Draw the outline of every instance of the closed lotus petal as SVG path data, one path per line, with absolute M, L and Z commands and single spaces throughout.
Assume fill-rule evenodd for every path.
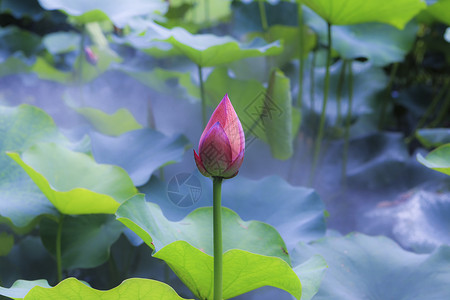
M 230 142 L 224 130 L 218 121 L 217 123 L 212 126 L 204 137 L 201 141 L 199 148 L 199 155 L 204 167 L 211 176 L 222 176 L 222 173 L 231 165 L 232 161 L 232 152 Z
M 241 151 L 245 149 L 245 141 L 244 132 L 242 126 L 229 98 L 226 94 L 213 113 L 200 139 L 200 143 L 206 134 L 215 123 L 219 122 L 226 134 L 230 142 L 232 154 L 232 161 L 238 156 Z

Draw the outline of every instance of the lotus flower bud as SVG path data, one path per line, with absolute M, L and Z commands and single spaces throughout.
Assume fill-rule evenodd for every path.
M 238 117 L 227 95 L 226 94 L 213 113 L 201 136 L 198 149 L 199 153 L 194 152 L 195 161 L 199 170 L 204 176 L 211 177 L 220 177 L 227 179 L 236 176 L 243 161 L 245 146 L 245 138 L 243 129 Z
M 94 53 L 90 47 L 85 47 L 84 50 L 85 55 L 86 59 L 90 64 L 94 66 L 97 65 L 98 60 L 98 56 Z

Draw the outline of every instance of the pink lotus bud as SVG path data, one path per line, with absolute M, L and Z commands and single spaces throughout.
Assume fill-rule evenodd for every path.
M 92 65 L 97 65 L 98 60 L 98 56 L 94 53 L 90 47 L 85 47 L 84 50 L 85 56 L 87 61 Z
M 226 94 L 213 113 L 206 127 L 201 136 L 198 149 L 199 155 L 194 151 L 195 162 L 199 170 L 204 176 L 221 177 L 227 179 L 236 176 L 243 161 L 244 156 L 245 142 L 244 131 L 237 115 L 227 95 Z

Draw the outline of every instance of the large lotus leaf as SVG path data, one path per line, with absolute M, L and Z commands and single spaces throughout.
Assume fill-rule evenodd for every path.
M 11 152 L 7 154 L 24 169 L 50 201 L 61 213 L 70 214 L 114 213 L 121 203 L 136 193 L 136 189 L 125 171 L 119 167 L 115 166 L 98 164 L 89 156 L 85 154 L 74 152 L 56 144 L 48 143 L 33 146 L 21 154 Z
M 43 39 L 43 43 L 48 51 L 53 54 L 60 54 L 70 52 L 78 49 L 81 38 L 80 34 L 73 32 L 68 32 L 63 31 L 59 32 L 54 32 L 46 35 Z
M 292 255 L 293 261 L 302 261 L 316 254 L 320 254 L 327 262 L 329 267 L 326 272 L 319 291 L 313 299 L 318 300 L 359 300 L 363 299 L 384 300 L 397 300 L 426 299 L 435 300 L 446 299 L 450 297 L 450 290 L 448 286 L 450 278 L 450 248 L 445 245 L 430 255 L 420 255 L 403 250 L 393 241 L 385 237 L 372 237 L 361 234 L 353 234 L 343 237 L 331 237 L 320 240 L 309 245 L 300 243 Z
M 41 79 L 49 80 L 65 84 L 70 83 L 74 78 L 72 73 L 59 70 L 52 65 L 43 58 L 42 57 L 38 57 L 35 62 L 31 68 L 31 71 L 37 74 L 37 76 Z
M 160 167 L 181 161 L 184 152 L 189 142 L 184 136 L 179 135 L 168 137 L 161 133 L 151 129 L 148 128 L 131 131 L 123 134 L 118 137 L 110 137 L 95 133 L 91 133 L 92 153 L 95 159 L 99 163 L 112 164 L 120 166 L 128 172 L 135 186 L 140 186 L 145 184 L 150 178 L 152 173 Z
M 265 256 L 237 249 L 233 249 L 224 253 L 223 258 L 223 298 L 228 299 L 264 286 L 273 286 L 288 292 L 299 300 L 301 296 L 302 287 L 299 278 L 285 261 L 277 257 Z M 184 241 L 176 241 L 160 250 L 154 256 L 166 261 L 175 273 L 196 295 L 200 300 L 213 299 L 213 257 L 194 247 Z
M 448 175 L 450 175 L 450 144 L 446 144 L 437 148 L 428 154 L 425 158 L 419 153 L 417 155 L 417 160 L 425 166 L 436 171 L 438 171 Z
M 30 300 L 47 299 L 77 299 L 90 300 L 105 299 L 134 299 L 139 300 L 150 299 L 173 300 L 183 300 L 172 288 L 164 283 L 150 279 L 136 278 L 128 279 L 124 281 L 118 286 L 110 290 L 97 290 L 90 287 L 85 283 L 73 278 L 69 278 L 64 280 L 54 287 L 49 286 L 46 280 L 28 281 L 20 280 L 15 283 L 13 287 L 3 290 L 4 295 L 18 299 Z
M 51 281 L 56 280 L 56 265 L 54 260 L 47 250 L 44 247 L 40 238 L 35 236 L 27 235 L 18 240 L 8 255 L 0 258 L 0 277 L 2 286 L 10 286 L 19 278 L 35 279 L 44 277 Z M 0 290 L 0 296 L 2 293 Z
M 398 0 L 394 1 L 386 0 L 369 0 L 365 1 L 355 0 L 300 0 L 313 10 L 329 23 L 333 25 L 348 25 L 361 23 L 374 22 L 387 23 L 401 29 L 420 11 L 426 7 L 425 1 L 417 0 Z
M 63 11 L 69 15 L 73 16 L 76 21 L 80 23 L 88 23 L 102 21 L 109 19 L 119 27 L 123 27 L 130 18 L 141 15 L 147 15 L 155 11 L 159 11 L 161 13 L 165 13 L 167 6 L 163 1 L 132 0 L 125 2 L 118 0 L 99 0 L 95 1 L 83 0 L 78 1 L 62 0 L 38 0 L 42 7 L 47 10 L 53 10 L 57 9 Z
M 450 26 L 450 0 L 441 0 L 439 1 L 438 1 L 432 5 L 428 6 L 425 12 L 430 14 L 435 18 L 441 22 L 442 22 Z
M 0 28 L 0 58 L 5 57 L 19 51 L 23 53 L 25 56 L 29 57 L 38 53 L 41 49 L 41 38 L 37 35 L 29 31 L 23 30 L 15 26 L 9 26 Z
M 118 109 L 115 113 L 111 114 L 106 113 L 101 110 L 89 107 L 79 107 L 74 109 L 88 120 L 96 130 L 104 134 L 112 136 L 119 136 L 124 133 L 134 130 L 142 128 L 142 125 L 138 123 L 130 111 L 124 108 Z
M 293 153 L 293 140 L 300 122 L 300 115 L 298 111 L 292 108 L 292 97 L 290 91 L 290 80 L 279 70 L 274 70 L 271 75 L 267 91 L 264 100 L 264 106 L 261 118 L 269 145 L 273 156 L 278 159 L 285 160 L 291 157 Z M 293 122 L 292 118 L 296 118 L 295 122 Z
M 448 128 L 434 128 L 426 129 L 428 128 L 424 129 L 421 129 L 417 130 L 416 135 L 417 139 L 421 142 L 421 144 L 428 148 L 440 146 L 447 143 L 450 143 L 450 129 Z
M 0 13 L 9 13 L 17 19 L 22 19 L 20 18 L 28 17 L 35 21 L 42 19 L 45 11 L 41 8 L 37 1 L 38 0 L 27 1 L 5 0 L 0 1 Z
M 18 56 L 10 56 L 1 62 L 0 63 L 0 77 L 1 77 L 13 74 L 18 74 L 30 72 L 31 68 L 22 56 L 21 58 L 19 54 Z
M 380 204 L 373 210 L 367 213 L 373 231 L 385 227 L 390 230 L 386 233 L 391 235 L 406 249 L 412 249 L 416 252 L 431 252 L 443 244 L 450 245 L 450 237 L 448 233 L 448 229 L 450 225 L 450 200 L 449 179 L 440 182 L 435 180 L 430 188 L 431 183 L 413 189 L 401 195 L 394 201 L 390 203 L 385 202 Z
M 384 66 L 394 62 L 401 62 L 411 49 L 414 44 L 418 27 L 414 22 L 409 22 L 404 29 L 401 30 L 385 24 L 375 23 L 366 23 L 354 25 L 340 26 L 332 26 L 332 46 L 344 59 L 353 59 L 363 57 L 368 59 L 374 66 Z M 304 18 L 306 23 L 317 33 L 322 43 L 327 43 L 327 26 L 325 21 L 308 8 L 305 8 Z
M 107 261 L 111 245 L 118 239 L 123 230 L 123 225 L 119 222 L 109 215 L 102 214 L 97 215 L 65 216 L 62 220 L 61 253 L 62 265 L 63 269 L 88 268 L 94 268 Z M 58 226 L 53 220 L 43 219 L 40 224 L 40 234 L 44 245 L 54 256 L 56 252 L 56 239 Z
M 199 66 L 206 67 L 215 66 L 239 60 L 248 57 L 275 55 L 281 53 L 282 49 L 279 42 L 267 44 L 261 39 L 255 39 L 248 44 L 242 44 L 230 36 L 218 36 L 210 34 L 200 34 L 194 35 L 182 28 L 177 27 L 172 29 L 168 29 L 153 23 L 147 23 L 148 30 L 139 43 L 136 41 L 134 45 L 143 50 L 152 54 L 152 49 L 155 41 L 163 42 L 172 46 L 178 53 L 187 57 Z M 172 56 L 175 53 L 169 52 Z
M 319 255 L 316 255 L 294 267 L 294 270 L 299 277 L 302 284 L 302 295 L 301 300 L 311 300 L 318 291 L 320 287 L 322 279 L 326 270 L 328 266 L 325 260 Z
M 147 245 L 158 251 L 169 244 L 178 240 L 188 241 L 191 245 L 209 255 L 213 255 L 212 234 L 212 207 L 202 207 L 192 212 L 182 220 L 175 222 L 170 221 L 163 215 L 162 211 L 157 204 L 145 201 L 145 195 L 139 194 L 122 204 L 116 213 L 117 219 L 131 229 L 141 237 Z M 286 251 L 284 243 L 281 237 L 275 229 L 269 225 L 258 221 L 254 221 L 244 222 L 235 212 L 223 206 L 222 211 L 223 237 L 223 247 L 224 251 L 232 249 L 240 249 L 263 255 L 279 257 L 289 263 L 289 257 Z
M 40 286 L 46 288 L 51 288 L 51 287 L 45 279 L 42 279 L 38 280 L 18 280 L 9 288 L 0 287 L 0 295 L 14 299 L 23 299 L 31 289 L 37 286 Z
M 6 155 L 5 151 L 24 150 L 39 141 L 47 141 L 59 139 L 57 128 L 50 116 L 40 109 L 27 105 L 22 105 L 18 107 L 8 107 L 0 106 L 0 205 L 0 209 L 1 219 L 17 227 L 25 227 L 31 224 L 34 219 L 40 215 L 49 214 L 57 215 L 57 212 L 52 205 L 39 190 L 25 172 L 14 162 Z
M 235 211 L 245 220 L 260 220 L 273 226 L 278 230 L 290 249 L 300 241 L 308 242 L 324 236 L 325 232 L 324 205 L 317 194 L 311 189 L 292 186 L 278 176 L 267 177 L 260 180 L 251 180 L 241 176 L 238 180 L 230 180 L 224 182 L 222 190 L 222 205 Z M 166 217 L 172 220 L 179 220 L 186 216 L 190 211 L 203 206 L 212 205 L 212 184 L 210 178 L 203 177 L 200 173 L 186 174 L 195 177 L 197 184 L 194 179 L 186 181 L 178 187 L 181 195 L 189 193 L 189 189 L 199 189 L 201 194 L 191 207 L 176 206 L 172 201 L 174 197 L 169 197 L 168 192 L 172 192 L 174 188 L 163 183 L 154 177 L 150 181 L 142 190 L 147 194 L 147 200 L 157 203 L 162 209 Z
M 228 18 L 231 14 L 231 0 L 215 1 L 204 0 L 198 1 L 193 5 L 191 1 L 185 0 L 173 0 L 170 4 L 171 8 L 177 9 L 181 9 L 183 5 L 188 6 L 188 8 L 183 15 L 180 25 L 192 24 L 199 25 L 206 25 L 215 24 L 223 20 Z M 170 25 L 174 22 L 169 22 Z
M 172 222 L 166 219 L 160 209 L 156 204 L 145 201 L 145 197 L 141 194 L 134 197 L 125 202 L 118 210 L 116 214 L 117 218 L 141 237 L 151 248 L 156 250 L 155 257 L 165 260 L 185 284 L 201 299 L 209 299 L 212 293 L 211 286 L 213 260 L 211 256 L 213 252 L 212 241 L 212 207 L 206 207 L 197 209 L 179 222 Z M 266 285 L 278 287 L 287 291 L 299 298 L 301 288 L 298 278 L 289 266 L 289 258 L 282 238 L 274 228 L 267 224 L 256 221 L 243 222 L 237 214 L 230 209 L 222 208 L 223 248 L 225 252 L 224 259 L 224 298 L 226 299 Z M 186 266 L 190 264 L 197 266 L 192 268 Z M 265 266 L 263 272 L 260 268 L 261 264 Z

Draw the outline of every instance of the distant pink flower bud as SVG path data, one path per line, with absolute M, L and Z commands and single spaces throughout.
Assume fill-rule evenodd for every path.
M 87 61 L 92 65 L 97 65 L 98 60 L 98 56 L 94 53 L 90 47 L 85 47 L 84 50 L 85 56 Z
M 221 177 L 227 179 L 236 176 L 243 161 L 245 146 L 245 138 L 243 129 L 238 117 L 227 95 L 226 94 L 213 113 L 208 123 L 201 136 L 198 149 L 199 155 L 194 151 L 195 162 L 199 170 L 204 176 L 210 177 Z

